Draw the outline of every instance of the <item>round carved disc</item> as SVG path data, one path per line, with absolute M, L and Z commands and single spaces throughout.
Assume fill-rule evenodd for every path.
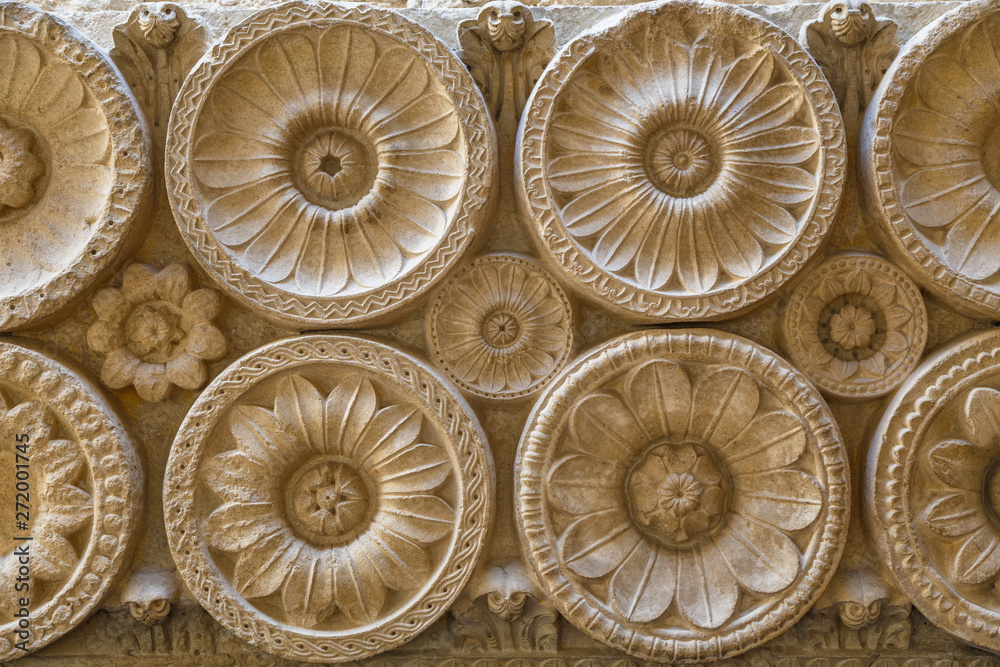
M 479 90 L 458 58 L 426 30 L 386 9 L 293 1 L 260 13 L 232 29 L 188 77 L 177 98 L 170 125 L 165 159 L 171 205 L 185 241 L 203 267 L 236 298 L 274 321 L 300 328 L 361 325 L 382 318 L 421 295 L 459 259 L 488 210 L 495 163 L 495 135 Z
M 180 575 L 203 606 L 230 631 L 268 651 L 289 659 L 323 662 L 361 659 L 407 642 L 445 612 L 468 580 L 483 548 L 494 505 L 491 459 L 485 438 L 470 407 L 455 390 L 420 361 L 378 342 L 346 336 L 303 336 L 266 345 L 235 362 L 211 383 L 189 412 L 171 449 L 164 485 L 164 504 L 169 544 Z
M 1000 567 L 1000 397 L 1000 332 L 992 330 L 963 336 L 927 358 L 892 399 L 873 437 L 864 478 L 865 516 L 881 556 L 903 592 L 930 621 L 965 640 L 992 651 L 1000 651 L 1000 602 L 996 596 Z
M 461 388 L 482 398 L 499 400 L 525 397 L 534 394 L 565 365 L 573 348 L 573 318 L 570 303 L 560 286 L 536 263 L 518 255 L 490 254 L 479 258 L 448 282 L 436 298 L 428 317 L 428 338 L 435 358 Z
M 5 516 L 0 535 L 0 662 L 25 654 L 16 644 L 25 640 L 16 615 L 22 606 L 18 601 L 30 594 L 28 651 L 43 647 L 73 629 L 95 610 L 118 582 L 131 557 L 145 498 L 140 460 L 132 440 L 121 420 L 91 380 L 22 339 L 0 338 L 0 500 Z M 27 563 L 20 560 L 27 550 Z
M 726 318 L 757 305 L 803 266 L 824 240 L 837 209 L 844 178 L 845 138 L 838 107 L 824 76 L 809 55 L 784 31 L 751 13 L 729 5 L 680 1 L 624 12 L 615 23 L 577 36 L 547 68 L 535 89 L 519 131 L 517 156 L 520 199 L 541 252 L 580 292 L 625 315 L 649 321 Z
M 994 2 L 981 0 L 965 3 L 928 26 L 908 42 L 888 70 L 868 109 L 860 140 L 866 201 L 887 240 L 890 252 L 923 285 L 952 306 L 973 316 L 994 318 L 1000 309 L 1000 254 L 996 250 L 1000 234 L 1000 46 L 995 37 L 1000 31 L 1000 10 Z
M 832 575 L 843 549 L 850 498 L 847 459 L 836 423 L 823 400 L 798 371 L 766 349 L 734 334 L 697 329 L 639 332 L 613 339 L 580 357 L 548 385 L 528 419 L 517 451 L 516 514 L 522 547 L 548 597 L 575 626 L 591 637 L 642 659 L 667 662 L 727 658 L 765 642 L 792 626 L 814 603 Z
M 130 91 L 107 56 L 86 37 L 50 14 L 10 2 L 0 14 L 0 266 L 0 332 L 37 324 L 65 307 L 97 283 L 136 242 L 140 227 L 134 222 L 147 212 L 153 184 L 149 141 Z
M 875 254 L 863 252 L 843 252 L 833 256 L 811 271 L 793 292 L 782 318 L 783 343 L 792 362 L 827 395 L 840 399 L 861 400 L 880 397 L 896 389 L 915 368 L 922 355 L 927 336 L 927 313 L 919 288 L 901 269 Z

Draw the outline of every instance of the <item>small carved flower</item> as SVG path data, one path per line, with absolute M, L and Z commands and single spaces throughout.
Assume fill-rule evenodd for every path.
M 996 251 L 1000 230 L 1000 110 L 997 103 L 1000 74 L 1000 50 L 995 36 L 1000 32 L 1000 17 L 994 12 L 953 38 L 957 46 L 948 52 L 932 55 L 921 66 L 912 91 L 907 95 L 912 104 L 896 121 L 893 138 L 898 154 L 914 167 L 905 179 L 900 192 L 901 203 L 914 223 L 944 236 L 943 251 L 948 267 L 973 280 L 986 280 L 1000 271 L 1000 254 Z
M 101 375 L 103 383 L 115 390 L 133 384 L 141 399 L 152 402 L 164 400 L 173 384 L 191 390 L 200 388 L 208 378 L 204 361 L 222 358 L 226 351 L 226 341 L 220 330 L 210 322 L 218 315 L 221 303 L 216 290 L 203 288 L 192 291 L 189 270 L 182 264 L 173 264 L 159 271 L 145 264 L 132 264 L 123 273 L 122 288 L 104 287 L 93 296 L 92 305 L 99 318 L 88 331 L 88 344 L 95 351 L 106 354 Z
M 852 350 L 858 348 L 866 348 L 870 345 L 872 337 L 876 332 L 877 328 L 876 322 L 871 312 L 864 308 L 850 304 L 846 304 L 831 317 L 829 322 L 830 336 L 832 340 L 846 350 Z
M 12 128 L 0 119 L 0 214 L 7 208 L 22 208 L 31 203 L 35 196 L 34 183 L 44 172 L 44 162 L 34 153 L 35 138 L 31 131 L 24 129 Z
M 90 494 L 79 486 L 84 483 L 86 466 L 82 450 L 75 442 L 57 437 L 58 426 L 55 416 L 38 401 L 30 400 L 15 405 L 0 392 L 0 488 L 12 528 L 0 532 L 0 610 L 21 595 L 14 595 L 19 560 L 13 555 L 17 546 L 23 544 L 13 538 L 18 535 L 31 536 L 31 576 L 41 582 L 58 583 L 73 576 L 79 556 L 71 538 L 92 520 L 94 509 Z M 14 530 L 16 490 L 16 446 L 20 443 L 27 443 L 26 453 L 30 461 L 30 500 L 24 500 L 30 508 L 23 529 Z M 32 591 L 32 600 L 37 604 L 39 600 Z
M 682 616 L 698 628 L 718 628 L 735 612 L 742 588 L 753 593 L 775 593 L 789 587 L 799 575 L 802 555 L 788 534 L 815 523 L 823 504 L 819 481 L 794 467 L 808 444 L 802 420 L 785 410 L 759 411 L 762 394 L 757 382 L 741 369 L 725 367 L 708 368 L 696 382 L 682 366 L 664 359 L 644 363 L 626 376 L 617 390 L 602 390 L 583 399 L 572 409 L 565 445 L 572 451 L 554 462 L 546 482 L 552 505 L 572 518 L 559 541 L 561 557 L 571 571 L 586 579 L 607 578 L 609 604 L 620 615 L 633 622 L 653 622 L 675 602 Z
M 562 291 L 540 267 L 518 256 L 497 254 L 481 257 L 443 289 L 429 316 L 430 336 L 435 355 L 462 387 L 488 398 L 504 398 L 523 395 L 537 388 L 567 360 L 572 343 L 571 315 L 568 302 Z
M 236 409 L 230 427 L 237 448 L 217 455 L 206 463 L 201 474 L 206 485 L 223 503 L 205 521 L 205 540 L 218 551 L 235 555 L 234 586 L 247 599 L 280 595 L 279 605 L 291 623 L 312 629 L 338 611 L 359 625 L 376 621 L 385 606 L 389 591 L 414 591 L 424 584 L 431 571 L 429 547 L 451 532 L 455 511 L 436 492 L 452 472 L 446 452 L 421 438 L 423 416 L 412 406 L 404 404 L 381 405 L 371 381 L 359 375 L 341 381 L 326 397 L 302 375 L 294 375 L 280 381 L 272 407 L 243 406 Z
M 979 387 L 970 392 L 964 406 L 965 419 L 958 422 L 959 435 L 964 438 L 944 440 L 928 451 L 928 462 L 935 478 L 941 485 L 924 511 L 922 519 L 925 526 L 942 537 L 951 539 L 946 544 L 953 575 L 958 582 L 964 584 L 980 584 L 994 580 L 1000 570 L 1000 478 L 998 471 L 1000 456 L 1000 391 Z
M 829 368 L 838 380 L 845 381 L 856 377 L 882 378 L 899 355 L 906 352 L 910 345 L 905 332 L 914 314 L 906 302 L 907 296 L 903 287 L 872 273 L 875 265 L 861 261 L 850 271 L 833 271 L 813 289 L 804 304 L 804 324 L 799 331 L 807 344 L 810 363 L 822 368 Z
M 794 242 L 802 224 L 803 208 L 818 192 L 813 163 L 820 146 L 820 134 L 800 112 L 808 100 L 804 89 L 790 78 L 786 66 L 769 46 L 735 53 L 719 48 L 703 35 L 691 42 L 652 29 L 619 47 L 596 55 L 568 81 L 552 121 L 548 168 L 566 229 L 600 267 L 649 290 L 667 289 L 702 294 L 721 284 L 742 281 L 762 270 L 776 250 Z

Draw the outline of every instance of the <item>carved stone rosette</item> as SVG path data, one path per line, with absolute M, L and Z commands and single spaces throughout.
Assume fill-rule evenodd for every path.
M 863 179 L 868 207 L 878 222 L 894 258 L 905 266 L 922 285 L 967 315 L 994 318 L 1000 309 L 1000 217 L 1000 47 L 996 37 L 1000 30 L 1000 10 L 993 1 L 977 0 L 959 6 L 919 32 L 905 47 L 886 74 L 865 116 L 861 141 Z
M 423 294 L 454 265 L 472 241 L 489 208 L 496 162 L 494 131 L 481 94 L 460 60 L 429 32 L 388 9 L 292 1 L 261 13 L 233 28 L 187 78 L 174 106 L 167 144 L 166 171 L 171 205 L 186 243 L 200 263 L 232 296 L 269 319 L 298 328 L 355 326 L 381 319 Z
M 0 662 L 25 654 L 19 644 L 34 652 L 73 629 L 93 613 L 117 584 L 131 557 L 144 504 L 144 480 L 140 459 L 126 427 L 94 383 L 28 341 L 9 338 L 0 341 L 0 492 L 7 515 L 0 537 Z M 18 635 L 20 599 L 28 598 L 30 638 Z M 19 560 L 27 551 L 27 562 Z
M 435 300 L 428 317 L 428 340 L 436 360 L 462 389 L 482 398 L 495 401 L 527 397 L 535 393 L 565 365 L 573 349 L 573 317 L 570 303 L 560 286 L 536 263 L 524 257 L 508 254 L 489 254 L 477 259 L 447 283 Z
M 732 5 L 679 1 L 623 12 L 617 20 L 575 38 L 546 69 L 534 91 L 518 135 L 518 193 L 540 253 L 580 292 L 624 316 L 647 321 L 718 320 L 746 311 L 771 295 L 811 258 L 824 240 L 838 208 L 844 178 L 845 136 L 836 100 L 816 62 L 785 32 L 759 17 Z
M 1000 567 L 1000 447 L 1000 332 L 992 330 L 963 336 L 927 358 L 890 402 L 873 437 L 864 478 L 865 516 L 881 556 L 903 592 L 929 620 L 962 639 L 992 651 L 1000 651 L 1000 604 L 996 595 Z
M 181 577 L 206 610 L 238 636 L 284 658 L 319 662 L 355 660 L 401 645 L 426 628 L 447 610 L 472 574 L 485 542 L 494 505 L 493 476 L 487 442 L 470 407 L 453 388 L 417 359 L 378 342 L 346 336 L 306 336 L 272 343 L 238 360 L 213 381 L 190 410 L 171 449 L 164 484 L 164 505 L 169 543 Z
M 591 637 L 642 659 L 668 662 L 728 658 L 767 641 L 792 626 L 816 600 L 834 572 L 844 545 L 850 496 L 847 458 L 835 420 L 820 396 L 797 370 L 764 348 L 734 334 L 696 329 L 632 333 L 602 344 L 576 360 L 547 387 L 529 417 L 518 448 L 516 463 L 515 514 L 523 549 L 547 595 L 567 619 Z
M 146 214 L 152 191 L 151 146 L 135 102 L 121 76 L 103 52 L 81 33 L 49 14 L 15 3 L 0 2 L 0 249 L 0 332 L 23 328 L 43 321 L 72 303 L 104 276 L 136 242 L 140 227 L 134 223 Z
M 842 252 L 828 259 L 814 269 L 794 291 L 786 307 L 781 321 L 783 344 L 792 362 L 828 396 L 850 400 L 863 400 L 880 397 L 898 388 L 919 362 L 927 337 L 927 313 L 919 288 L 901 269 L 875 254 L 864 252 Z

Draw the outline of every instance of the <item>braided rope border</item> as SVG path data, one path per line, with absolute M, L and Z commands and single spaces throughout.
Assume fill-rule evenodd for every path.
M 469 404 L 421 361 L 384 344 L 360 337 L 312 335 L 283 340 L 262 347 L 230 365 L 204 391 L 185 418 L 172 445 L 165 473 L 163 499 L 168 542 L 179 573 L 204 608 L 220 623 L 241 638 L 281 657 L 319 662 L 357 660 L 399 646 L 425 629 L 448 609 L 471 576 L 485 545 L 495 503 L 493 471 L 486 439 Z M 449 553 L 439 573 L 422 595 L 414 597 L 403 610 L 365 630 L 330 632 L 300 630 L 271 620 L 237 595 L 211 558 L 202 537 L 202 520 L 195 508 L 198 463 L 208 448 L 208 439 L 226 413 L 243 393 L 272 375 L 299 366 L 321 363 L 346 366 L 395 384 L 422 403 L 427 415 L 432 416 L 449 438 L 444 447 L 451 450 L 459 466 L 456 471 L 461 503 Z

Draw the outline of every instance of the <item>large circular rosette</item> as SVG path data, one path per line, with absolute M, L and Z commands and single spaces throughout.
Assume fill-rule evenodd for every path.
M 793 625 L 813 604 L 832 575 L 843 548 L 850 495 L 846 454 L 836 424 L 824 401 L 800 373 L 765 349 L 739 336 L 705 330 L 637 332 L 607 342 L 579 358 L 548 386 L 528 419 L 517 453 L 516 514 L 522 546 L 547 594 L 566 618 L 593 638 L 647 660 L 668 662 L 730 657 L 773 638 Z
M 145 500 L 140 456 L 121 419 L 93 382 L 27 340 L 7 338 L 0 342 L 0 506 L 6 518 L 0 528 L 0 661 L 7 661 L 43 647 L 77 627 L 101 605 L 126 571 L 133 552 Z
M 584 294 L 626 315 L 646 320 L 723 319 L 760 303 L 799 270 L 823 243 L 837 209 L 844 176 L 844 132 L 834 96 L 816 64 L 789 35 L 767 21 L 731 5 L 677 1 L 623 13 L 620 18 L 575 38 L 553 61 L 538 82 L 519 132 L 517 156 L 520 202 L 535 224 L 530 227 L 542 252 Z
M 0 18 L 0 332 L 38 324 L 67 306 L 96 284 L 136 242 L 140 228 L 133 223 L 147 212 L 152 182 L 149 141 L 133 97 L 113 64 L 90 40 L 55 17 L 20 4 L 4 3 Z
M 201 263 L 231 294 L 271 319 L 302 328 L 354 325 L 381 318 L 423 293 L 459 259 L 487 211 L 495 164 L 495 137 L 480 92 L 459 60 L 430 33 L 389 10 L 318 3 L 292 2 L 265 11 L 233 28 L 189 76 L 174 107 L 167 145 L 166 167 L 171 204 L 186 242 Z
M 393 648 L 415 636 L 445 612 L 470 577 L 485 543 L 494 503 L 490 456 L 476 417 L 458 393 L 415 358 L 360 337 L 307 336 L 270 344 L 240 359 L 218 376 L 193 406 L 172 446 L 163 489 L 168 539 L 180 575 L 204 607 L 233 633 L 284 658 L 322 662 L 356 660 Z
M 992 330 L 962 336 L 928 357 L 890 401 L 872 439 L 864 479 L 865 516 L 879 552 L 902 591 L 929 621 L 967 641 L 994 652 L 1000 651 L 1000 604 L 997 593 L 1000 582 L 1000 347 L 1000 333 Z
M 972 316 L 995 318 L 1000 306 L 1000 141 L 1000 11 L 994 1 L 978 0 L 962 4 L 919 32 L 906 45 L 887 72 L 868 109 L 862 130 L 861 155 L 867 204 L 880 225 L 894 258 L 906 267 L 920 283 L 952 306 Z

